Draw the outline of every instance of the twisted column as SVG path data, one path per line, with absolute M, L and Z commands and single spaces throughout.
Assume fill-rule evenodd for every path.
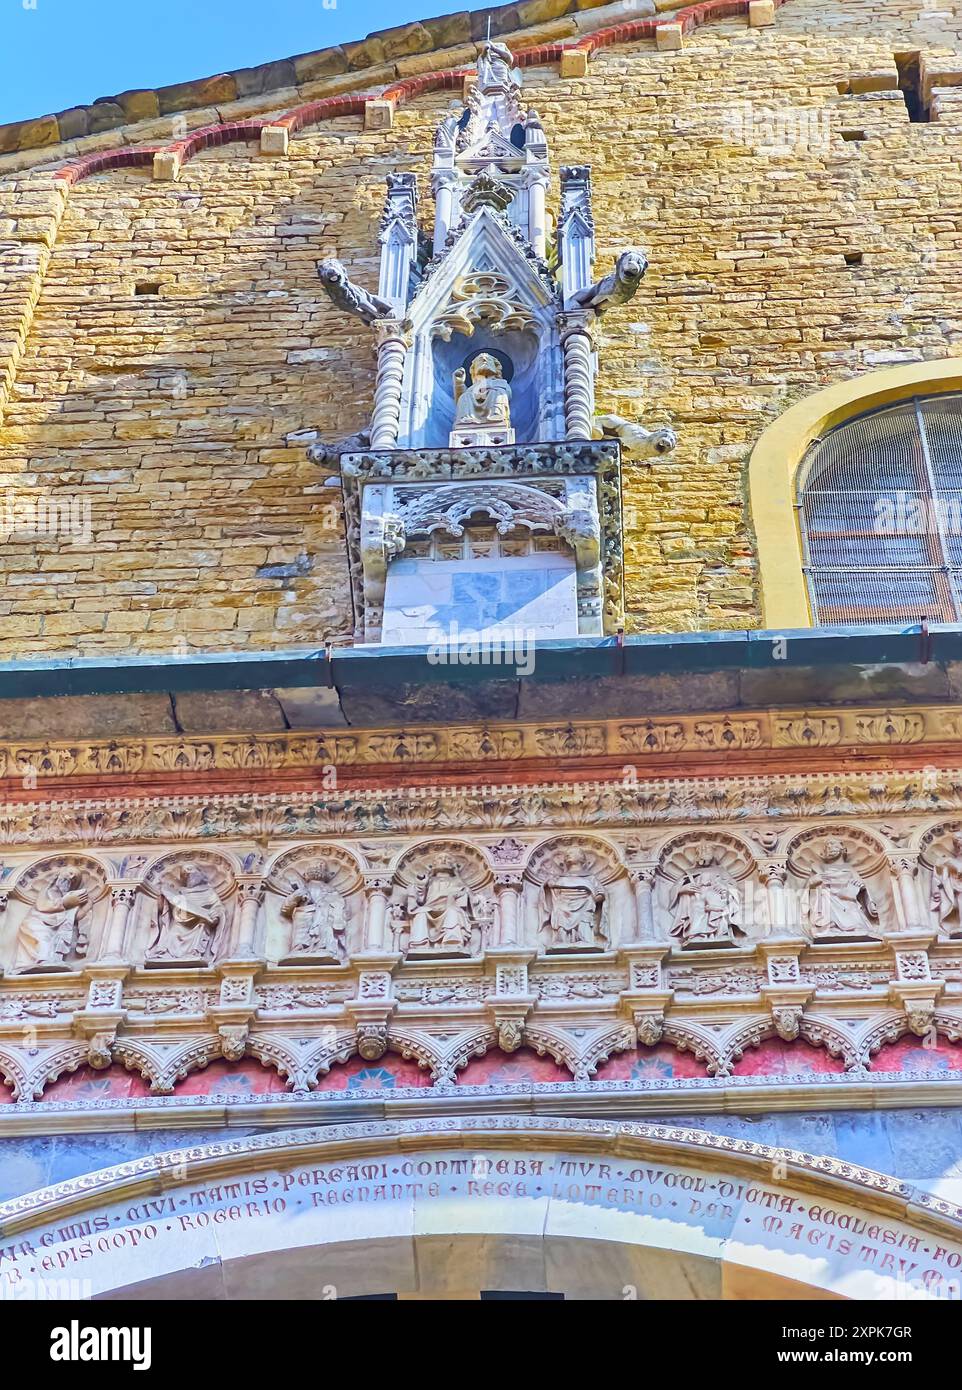
M 400 420 L 402 386 L 405 356 L 411 342 L 398 323 L 388 320 L 376 325 L 378 336 L 378 364 L 371 429 L 371 447 L 376 449 L 396 447 Z
M 564 358 L 564 397 L 566 432 L 566 440 L 592 439 L 595 404 L 594 397 L 594 379 L 593 346 L 586 319 L 582 318 L 573 324 L 562 339 Z

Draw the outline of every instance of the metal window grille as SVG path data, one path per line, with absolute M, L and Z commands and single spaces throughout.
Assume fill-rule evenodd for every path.
M 800 476 L 798 499 L 804 565 L 815 621 L 820 625 L 962 620 L 962 394 L 909 400 L 896 406 L 868 413 L 835 429 L 812 447 Z

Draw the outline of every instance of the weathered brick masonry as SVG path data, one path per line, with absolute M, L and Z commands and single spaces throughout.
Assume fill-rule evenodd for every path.
M 312 427 L 333 438 L 362 427 L 369 413 L 374 365 L 367 333 L 319 296 L 315 261 L 337 254 L 361 283 L 374 286 L 376 230 L 386 172 L 422 167 L 439 114 L 459 93 L 452 84 L 402 101 L 388 130 L 365 129 L 361 109 L 296 129 L 286 155 L 261 154 L 257 142 L 206 143 L 171 181 L 152 178 L 151 151 L 222 119 L 272 123 L 306 101 L 350 93 L 379 94 L 411 75 L 472 61 L 472 32 L 452 24 L 449 37 L 398 59 L 369 41 L 365 64 L 317 70 L 278 90 L 244 93 L 234 84 L 153 104 L 130 96 L 121 131 L 76 127 L 70 144 L 39 143 L 71 129 L 69 122 L 26 133 L 0 166 L 0 496 L 91 500 L 91 539 L 0 539 L 0 656 L 286 647 L 348 640 L 351 629 L 338 493 L 286 434 Z M 601 267 L 632 242 L 647 249 L 652 267 L 628 311 L 606 318 L 598 409 L 676 426 L 681 443 L 671 460 L 627 468 L 627 597 L 632 631 L 747 627 L 759 623 L 744 466 L 756 437 L 789 403 L 821 386 L 882 364 L 959 354 L 962 182 L 959 161 L 962 11 L 900 0 L 789 0 L 771 25 L 749 26 L 742 6 L 722 5 L 674 51 L 643 37 L 595 48 L 584 76 L 561 77 L 557 51 L 589 38 L 561 3 L 503 21 L 511 31 L 538 22 L 512 44 L 545 47 L 525 73 L 525 92 L 542 116 L 556 163 L 592 164 Z M 912 50 L 924 55 L 930 121 L 911 121 L 894 57 Z M 116 145 L 140 146 L 141 166 L 56 177 Z M 774 125 L 787 142 L 774 150 L 765 132 Z

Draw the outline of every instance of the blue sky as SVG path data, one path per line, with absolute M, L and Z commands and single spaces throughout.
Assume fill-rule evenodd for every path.
M 0 124 L 65 109 L 131 88 L 153 88 L 265 62 L 359 38 L 372 31 L 469 6 L 437 0 L 223 0 L 221 0 L 0 0 Z

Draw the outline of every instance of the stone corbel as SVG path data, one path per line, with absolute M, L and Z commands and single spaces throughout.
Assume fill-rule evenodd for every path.
M 555 531 L 574 551 L 579 575 L 596 570 L 600 561 L 601 532 L 596 493 L 592 482 L 578 487 L 575 482 L 569 489 L 566 499 L 564 513 L 555 524 Z
M 666 1013 L 673 999 L 673 992 L 666 984 L 663 962 L 670 955 L 671 943 L 663 941 L 634 942 L 618 950 L 618 959 L 628 965 L 628 988 L 619 995 L 619 1012 L 633 1023 L 639 1045 L 654 1046 L 661 1040 Z
M 130 969 L 126 964 L 101 961 L 84 967 L 84 975 L 88 982 L 88 992 L 85 1007 L 73 1015 L 73 1031 L 88 1042 L 88 1064 L 95 1070 L 103 1070 L 112 1063 L 112 1047 L 116 1041 L 118 1028 L 125 1020 L 126 1014 L 123 1004 L 123 983 Z
M 218 1027 L 218 1033 L 220 1040 L 222 1057 L 228 1061 L 239 1061 L 245 1056 L 250 1033 L 248 1024 L 223 1024 Z
M 392 960 L 389 968 L 361 970 L 358 980 L 356 997 L 345 1002 L 345 1009 L 355 1029 L 359 1054 L 366 1060 L 374 1061 L 380 1059 L 387 1050 L 388 1032 L 390 1021 L 397 1007 L 397 1001 L 394 995 L 391 969 L 396 962 Z
M 530 990 L 528 978 L 528 963 L 536 957 L 530 952 L 510 953 L 502 950 L 496 962 L 496 992 L 486 1000 L 486 1009 L 497 1034 L 499 1048 L 505 1052 L 513 1052 L 523 1045 L 525 1022 L 537 1002 L 537 995 Z
M 907 982 L 892 982 L 889 987 L 888 996 L 890 1004 L 904 1010 L 911 1032 L 922 1039 L 932 1032 L 936 1006 L 944 988 L 944 981 L 931 979 L 927 981 Z
M 768 982 L 760 990 L 763 1002 L 770 1010 L 777 1034 L 785 1041 L 793 1041 L 798 1037 L 804 1010 L 814 996 L 814 986 L 803 980 L 799 957 L 805 943 L 798 939 L 770 937 L 758 942 L 759 953 L 765 964 Z M 769 865 L 763 877 L 771 894 L 773 874 L 778 877 L 779 892 L 784 879 L 781 865 Z
M 798 1038 L 805 1008 L 810 1002 L 814 994 L 814 986 L 800 983 L 795 985 L 764 985 L 761 989 L 761 998 L 770 1011 L 777 1035 L 785 1041 L 790 1042 Z
M 928 952 L 936 938 L 934 931 L 901 933 L 889 942 L 893 957 L 896 978 L 889 985 L 888 996 L 890 1003 L 904 1011 L 911 1030 L 916 1036 L 925 1037 L 931 1032 L 935 1007 L 945 988 L 945 981 L 932 978 Z
M 257 971 L 248 960 L 222 960 L 217 966 L 221 981 L 218 1003 L 210 1007 L 208 1015 L 220 1035 L 222 1056 L 231 1061 L 240 1060 L 245 1054 L 251 1024 L 256 1014 L 257 1006 L 254 993 L 254 982 Z
M 801 937 L 768 937 L 757 941 L 757 948 L 766 968 L 768 984 L 774 987 L 803 985 L 800 961 L 800 953 L 808 943 Z
M 404 523 L 397 514 L 374 511 L 379 493 L 377 488 L 365 488 L 362 500 L 360 554 L 364 577 L 365 615 L 365 634 L 369 640 L 379 634 L 383 616 L 383 607 L 388 565 L 403 552 L 406 542 Z

